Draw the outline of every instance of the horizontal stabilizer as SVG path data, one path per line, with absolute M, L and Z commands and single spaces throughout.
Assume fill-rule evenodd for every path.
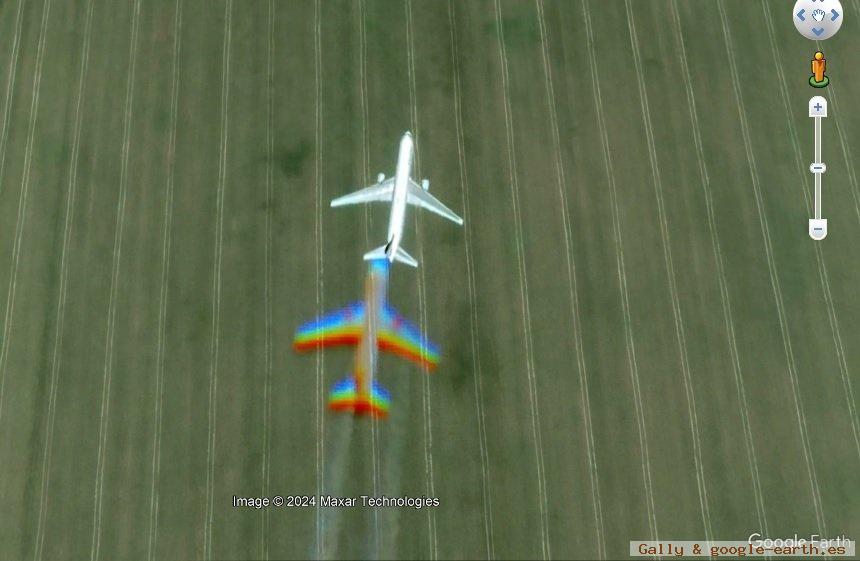
M 386 244 L 364 254 L 363 259 L 367 261 L 371 261 L 379 259 L 387 259 L 386 250 Z
M 338 382 L 334 385 L 329 397 L 329 408 L 335 411 L 346 412 L 352 412 L 356 415 L 367 414 L 384 419 L 388 413 L 391 399 L 387 390 L 374 380 L 370 395 L 359 395 L 356 378 L 352 375 Z
M 395 255 L 395 260 L 413 267 L 418 267 L 418 262 L 404 250 L 399 246 Z
M 363 256 L 364 260 L 369 261 L 380 259 L 389 259 L 389 244 L 386 244 L 375 249 L 367 253 Z M 418 262 L 404 250 L 398 247 L 398 248 L 394 256 L 394 260 L 414 267 L 418 267 Z

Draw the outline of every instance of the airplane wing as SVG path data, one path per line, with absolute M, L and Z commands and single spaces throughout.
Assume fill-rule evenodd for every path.
M 335 207 L 363 203 L 382 201 L 390 201 L 392 197 L 394 185 L 394 178 L 393 177 L 379 183 L 364 188 L 344 196 L 332 200 L 330 206 Z
M 315 349 L 322 346 L 347 345 L 353 345 L 358 344 L 363 329 L 364 309 L 364 302 L 356 302 L 338 310 L 326 314 L 314 320 L 305 323 L 297 329 L 293 344 L 295 349 L 300 351 Z
M 464 224 L 462 219 L 446 206 L 410 178 L 408 186 L 407 203 L 426 209 L 439 215 L 460 225 Z
M 430 371 L 438 365 L 440 355 L 438 347 L 426 338 L 417 327 L 404 318 L 390 305 L 386 305 L 382 314 L 382 322 L 377 335 L 380 350 L 392 353 L 427 367 Z

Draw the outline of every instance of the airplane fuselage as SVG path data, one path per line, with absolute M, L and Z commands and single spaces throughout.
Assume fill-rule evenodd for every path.
M 388 232 L 388 240 L 385 253 L 389 262 L 393 262 L 401 241 L 404 227 L 407 202 L 408 185 L 411 175 L 414 153 L 414 145 L 411 133 L 406 132 L 400 141 L 393 193 Z

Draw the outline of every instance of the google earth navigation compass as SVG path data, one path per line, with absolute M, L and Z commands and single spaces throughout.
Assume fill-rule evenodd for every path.
M 798 31 L 805 37 L 812 40 L 825 40 L 836 34 L 842 25 L 842 7 L 839 0 L 798 0 L 795 4 L 793 12 L 794 24 Z

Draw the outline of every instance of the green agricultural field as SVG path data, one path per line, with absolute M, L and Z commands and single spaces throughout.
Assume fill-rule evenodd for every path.
M 815 44 L 796 33 L 787 2 L 752 0 L 126 0 L 5 0 L 0 6 L 0 559 L 622 558 L 634 539 L 744 540 L 755 531 L 769 537 L 860 535 L 860 193 L 855 156 L 860 153 L 860 0 L 842 0 L 845 22 L 837 36 L 823 43 L 832 85 L 818 92 L 807 84 Z M 390 419 L 378 422 L 326 410 L 328 388 L 349 373 L 354 358 L 347 348 L 297 355 L 291 341 L 299 324 L 362 297 L 365 252 L 385 242 L 387 207 L 330 209 L 330 200 L 393 173 L 398 140 L 407 129 L 417 137 L 417 178 L 431 177 L 431 192 L 466 219 L 463 229 L 427 212 L 410 211 L 403 245 L 422 265 L 392 267 L 389 300 L 442 348 L 442 362 L 432 375 L 394 356 L 382 356 L 377 379 L 393 394 Z M 829 98 L 830 116 L 824 122 L 824 215 L 831 231 L 822 243 L 810 240 L 813 140 L 806 102 L 817 92 Z M 322 508 L 318 496 L 438 497 L 436 508 Z M 270 497 L 316 496 L 316 507 L 234 507 L 234 497 Z

